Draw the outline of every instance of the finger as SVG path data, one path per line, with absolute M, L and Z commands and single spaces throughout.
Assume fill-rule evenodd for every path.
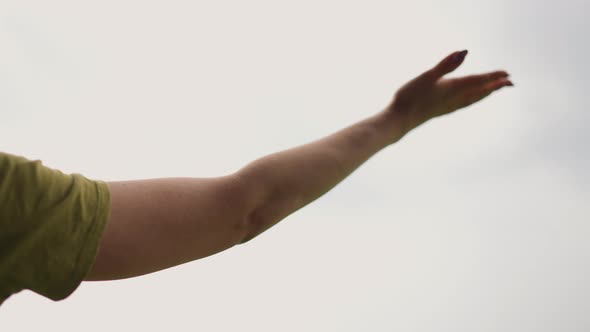
M 482 88 L 472 90 L 469 94 L 468 93 L 459 107 L 465 107 L 479 101 L 488 96 L 493 92 L 498 90 L 506 86 L 513 86 L 513 83 L 509 79 L 505 78 L 501 78 L 487 84 Z
M 495 81 L 501 78 L 505 78 L 509 76 L 508 72 L 501 70 L 483 74 L 471 75 L 455 79 L 457 84 L 461 86 L 478 86 L 486 84 L 490 82 Z
M 468 52 L 467 50 L 460 51 L 454 52 L 449 55 L 442 60 L 434 67 L 425 73 L 428 78 L 432 80 L 438 80 L 443 76 L 453 71 L 460 66 L 463 62 Z
M 513 86 L 513 83 L 507 78 L 501 78 L 496 80 L 495 80 L 486 84 L 482 90 L 484 91 L 482 92 L 489 94 L 505 86 Z

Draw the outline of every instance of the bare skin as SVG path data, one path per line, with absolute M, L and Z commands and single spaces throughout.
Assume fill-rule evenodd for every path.
M 235 173 L 215 178 L 170 178 L 109 182 L 112 202 L 110 220 L 104 232 L 96 261 L 86 280 L 109 280 L 133 277 L 153 272 L 208 256 L 249 241 L 288 216 L 326 193 L 376 153 L 399 140 L 412 129 L 429 120 L 471 105 L 503 87 L 513 85 L 504 70 L 450 79 L 442 77 L 462 65 L 465 53 L 453 52 L 435 66 L 404 85 L 396 92 L 392 101 L 382 111 L 319 140 L 257 159 Z
M 439 64 L 402 86 L 396 93 L 393 101 L 387 108 L 403 113 L 403 118 L 407 121 L 408 131 L 433 118 L 450 113 L 479 101 L 488 96 L 493 92 L 505 86 L 514 86 L 508 78 L 509 74 L 505 70 L 500 70 L 486 73 L 455 78 L 441 78 L 446 74 L 450 73 L 459 67 L 467 54 L 467 51 L 453 53 L 444 58 Z

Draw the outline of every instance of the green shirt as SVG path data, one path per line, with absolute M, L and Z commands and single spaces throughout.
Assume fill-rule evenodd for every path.
M 110 215 L 111 196 L 107 184 L 102 181 L 91 180 L 80 174 L 65 174 L 57 170 L 44 166 L 40 160 L 32 161 L 22 157 L 0 152 L 0 304 L 9 296 L 24 289 L 28 289 L 56 301 L 68 297 L 80 284 L 94 263 L 102 233 Z

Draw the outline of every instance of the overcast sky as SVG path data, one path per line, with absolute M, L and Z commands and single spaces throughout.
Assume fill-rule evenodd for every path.
M 58 330 L 63 331 L 289 331 L 536 331 L 590 331 L 590 204 L 590 116 L 588 112 L 590 5 L 587 1 L 323 1 L 94 1 L 0 1 L 0 150 L 40 160 L 50 167 L 103 180 L 225 175 L 260 156 L 314 140 L 385 108 L 397 88 L 456 50 L 469 49 L 465 63 L 451 77 L 502 69 L 510 71 L 515 87 L 498 91 L 480 103 L 421 125 L 395 144 L 377 154 L 335 189 L 248 243 L 210 257 L 150 275 L 121 281 L 85 283 L 69 298 L 57 303 L 26 290 L 12 297 L 0 308 L 0 329 L 8 331 Z

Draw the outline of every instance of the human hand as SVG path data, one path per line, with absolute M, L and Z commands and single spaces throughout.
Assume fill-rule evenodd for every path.
M 464 60 L 467 50 L 452 53 L 440 61 L 437 65 L 404 85 L 396 92 L 393 100 L 385 111 L 397 114 L 398 118 L 403 122 L 404 128 L 408 131 L 435 117 L 453 112 L 470 105 L 486 97 L 495 91 L 505 86 L 514 86 L 508 78 L 509 74 L 502 70 L 480 74 L 448 79 L 442 77 L 458 68 Z

